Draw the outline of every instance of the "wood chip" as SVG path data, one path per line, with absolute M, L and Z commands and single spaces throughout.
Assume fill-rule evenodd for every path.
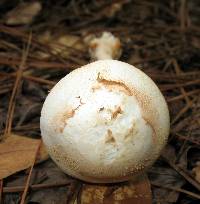
M 139 180 L 135 181 L 131 181 L 123 183 L 118 184 L 102 185 L 84 184 L 82 189 L 81 198 L 81 204 L 134 204 L 142 204 L 140 203 L 146 204 L 150 204 L 152 203 L 151 190 L 150 186 L 149 181 L 146 175 L 142 176 L 141 176 Z

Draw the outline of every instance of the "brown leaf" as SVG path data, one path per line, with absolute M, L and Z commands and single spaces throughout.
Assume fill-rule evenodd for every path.
M 17 135 L 12 134 L 14 135 L 12 135 L 8 137 L 0 143 L 0 179 L 7 177 L 17 172 L 25 169 L 31 166 L 31 165 L 34 161 L 35 154 L 40 141 L 40 140 Z M 45 160 L 49 157 L 45 149 L 44 145 L 42 145 L 40 149 L 40 154 L 39 154 L 37 162 L 40 162 Z
M 103 185 L 84 184 L 83 187 L 81 195 L 81 203 L 84 204 L 119 204 L 150 204 L 152 203 L 151 192 L 149 181 L 146 175 L 141 177 L 139 180 L 135 181 L 131 181 L 119 184 Z
M 71 35 L 65 33 L 54 35 L 48 31 L 47 31 L 39 36 L 38 35 L 38 40 L 39 42 L 47 44 L 50 48 L 50 52 L 56 55 L 58 54 L 67 59 L 67 57 L 71 55 L 75 50 L 78 51 L 83 51 L 84 53 L 85 46 L 79 36 Z M 41 52 L 37 52 L 37 56 L 40 58 L 45 59 L 50 57 L 50 54 L 48 53 Z
M 168 167 L 163 167 L 154 165 L 151 169 L 149 169 L 148 173 L 150 180 L 153 184 L 158 184 L 156 185 L 163 186 L 180 188 L 185 184 L 185 180 L 174 170 Z M 153 188 L 153 193 L 155 201 L 156 200 L 162 200 L 162 204 L 169 203 L 176 203 L 178 199 L 180 193 L 175 191 L 163 188 Z M 168 195 L 167 197 L 165 196 Z
M 34 1 L 36 2 L 22 2 L 15 8 L 9 12 L 8 12 L 6 16 L 5 23 L 8 25 L 18 25 L 27 24 L 31 23 L 36 15 L 38 15 L 38 14 L 42 8 L 42 6 L 40 2 Z
M 195 175 L 195 177 L 196 181 L 200 183 L 200 161 L 198 161 L 196 165 L 198 165 L 196 167 L 192 169 L 192 171 Z

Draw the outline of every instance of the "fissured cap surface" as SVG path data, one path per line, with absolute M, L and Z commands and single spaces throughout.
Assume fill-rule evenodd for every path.
M 167 140 L 169 132 L 169 112 L 164 98 L 160 91 L 153 81 L 145 74 L 141 71 L 133 66 L 123 62 L 115 60 L 100 60 L 89 64 L 73 71 L 58 82 L 50 92 L 45 101 L 43 106 L 40 120 L 42 137 L 51 157 L 63 171 L 70 175 L 85 181 L 103 183 L 116 182 L 128 180 L 139 174 L 152 164 L 156 160 Z

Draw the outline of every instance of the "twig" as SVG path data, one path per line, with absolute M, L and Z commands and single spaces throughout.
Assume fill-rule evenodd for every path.
M 10 89 L 12 88 L 5 88 L 7 89 L 0 90 L 0 95 L 4 94 L 12 90 Z
M 33 60 L 27 59 L 26 63 L 27 67 L 33 67 L 39 69 L 49 69 L 47 68 L 55 69 L 59 69 L 72 70 L 81 65 L 79 64 L 75 64 L 68 62 L 69 63 L 53 62 L 38 60 Z M 18 58 L 14 57 L 1 56 L 0 54 L 0 64 L 5 65 L 14 66 L 12 65 L 19 66 L 21 62 L 22 61 Z
M 14 131 L 19 132 L 26 131 L 39 130 L 40 126 L 38 123 L 34 123 L 30 124 L 17 126 L 12 128 L 12 132 L 16 132 Z M 3 131 L 0 131 L 0 135 L 3 134 Z
M 30 185 L 30 181 L 34 165 L 37 159 L 39 151 L 41 146 L 42 140 L 40 140 L 37 148 L 35 153 L 35 157 L 30 169 L 28 177 L 26 183 L 22 196 L 20 203 L 20 204 L 24 204 L 25 202 L 26 196 Z
M 188 141 L 188 140 L 184 140 L 183 144 L 182 144 L 180 149 L 178 153 L 177 154 L 176 162 L 178 162 L 181 156 L 184 151 L 186 145 Z M 192 130 L 190 125 L 189 126 L 189 132 L 187 134 L 187 138 L 189 139 L 191 136 Z M 197 110 L 197 106 L 193 109 L 192 110 L 193 115 L 191 116 L 195 116 L 195 114 L 194 114 Z M 195 119 L 193 118 L 194 119 L 190 120 L 190 124 L 191 124 L 193 123 Z
M 184 95 L 182 94 L 171 98 L 167 99 L 168 104 L 169 103 L 179 100 L 183 99 L 185 96 L 191 96 L 195 94 L 200 93 L 200 89 L 196 89 L 198 90 L 195 90 L 188 92 Z
M 23 71 L 24 67 L 25 69 L 25 64 L 29 51 L 31 40 L 32 35 L 30 33 L 29 40 L 27 46 L 27 47 L 24 51 L 24 52 L 22 56 L 22 60 L 19 68 L 17 72 L 16 78 L 12 93 L 9 103 L 8 112 L 7 114 L 6 125 L 4 133 L 4 138 L 6 135 L 10 135 L 11 132 L 12 122 L 14 112 L 15 104 L 15 100 L 17 92 L 17 91 L 19 84 Z
M 192 139 L 187 136 L 184 136 L 178 133 L 174 134 L 179 137 L 181 139 L 186 140 L 197 145 L 200 145 L 200 141 Z
M 20 38 L 23 42 L 25 42 L 29 39 L 29 35 L 28 35 L 24 32 L 23 32 L 19 29 L 11 28 L 11 27 L 0 24 L 0 31 L 4 33 L 8 34 L 12 36 Z M 37 40 L 37 39 L 33 37 L 32 40 L 32 44 L 37 48 L 44 52 L 46 52 L 50 54 L 58 60 L 64 63 L 66 62 L 57 54 L 52 53 L 51 50 L 51 49 L 48 44 L 42 43 Z M 82 54 L 85 52 L 82 52 L 78 49 L 76 49 L 72 47 L 68 46 L 68 47 L 66 46 L 64 47 L 72 50 L 77 52 L 75 53 L 78 54 Z
M 32 190 L 39 190 L 41 189 L 52 188 L 66 186 L 70 184 L 71 182 L 72 181 L 67 181 L 62 183 L 42 184 L 34 184 L 29 186 L 29 189 Z M 14 187 L 3 187 L 3 193 L 12 193 L 23 192 L 25 188 L 25 186 L 16 186 Z
M 40 77 L 30 76 L 23 73 L 22 76 L 23 78 L 28 80 L 43 84 L 51 85 L 52 86 L 56 84 L 56 82 L 45 79 L 39 78 Z M 0 76 L 4 76 L 15 77 L 16 75 L 16 73 L 10 73 L 12 74 L 8 73 L 0 73 Z
M 177 75 L 179 75 L 181 72 L 181 70 L 176 59 L 172 59 L 172 63 L 174 67 L 176 74 Z M 187 95 L 187 94 L 184 88 L 182 87 L 180 87 L 180 90 L 185 99 L 185 100 L 187 103 L 188 104 L 192 103 L 191 102 Z
M 166 189 L 175 191 L 183 193 L 197 199 L 200 199 L 200 195 L 195 193 L 191 192 L 190 191 L 175 187 L 172 187 L 160 185 L 156 183 L 152 182 L 151 183 L 151 184 L 157 187 L 164 188 Z
M 200 83 L 200 79 L 196 79 L 196 80 L 189 81 L 185 83 L 179 84 L 168 85 L 164 85 L 160 86 L 162 91 L 166 91 L 176 88 L 184 87 L 193 85 L 198 84 Z
M 182 169 L 172 162 L 167 158 L 163 155 L 162 155 L 165 161 L 167 161 L 168 164 L 174 169 L 182 176 L 192 185 L 200 191 L 200 184 L 197 182 L 192 178 Z
M 81 197 L 83 189 L 83 184 L 81 183 L 79 190 L 77 194 L 77 204 L 81 204 Z
M 31 123 L 33 124 L 22 125 L 14 127 L 13 128 L 14 131 L 21 131 L 34 130 L 38 130 L 40 127 L 41 126 L 37 123 Z
M 81 188 L 81 182 L 77 180 L 73 180 L 75 181 L 71 182 L 70 187 L 69 185 L 68 190 L 66 196 L 67 197 L 66 200 L 66 204 L 68 204 L 73 200 L 75 200 L 76 196 L 77 196 L 79 191 Z
M 2 204 L 2 201 L 3 197 L 2 199 L 3 195 L 3 179 L 1 179 L 0 182 L 0 204 Z
M 188 109 L 192 107 L 193 103 L 197 100 L 196 99 L 195 97 L 189 104 L 185 105 L 186 106 L 182 108 L 174 118 L 171 123 L 171 125 L 172 125 L 179 120 L 179 119 Z
M 187 0 L 181 0 L 180 13 L 180 27 L 182 31 L 184 31 L 187 25 L 187 19 L 188 15 L 187 8 Z

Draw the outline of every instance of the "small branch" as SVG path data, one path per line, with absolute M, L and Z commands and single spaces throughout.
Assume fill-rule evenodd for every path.
M 179 75 L 181 73 L 181 69 L 176 59 L 173 58 L 172 61 L 172 63 L 174 67 L 176 74 L 177 75 Z M 180 87 L 180 90 L 182 94 L 183 95 L 185 100 L 187 103 L 188 104 L 192 103 L 191 102 L 187 95 L 187 93 L 183 87 Z
M 195 94 L 200 93 L 200 90 L 198 89 L 191 91 L 186 93 L 185 95 L 181 94 L 177 96 L 167 99 L 167 102 L 170 103 L 175 101 L 180 100 L 184 98 L 186 97 L 184 96 L 190 96 Z
M 180 84 L 164 85 L 160 86 L 161 90 L 164 91 L 172 90 L 173 89 L 183 87 L 194 85 L 196 85 L 200 83 L 200 79 L 196 79 L 196 80 L 189 81 L 185 83 Z
M 15 103 L 17 92 L 20 82 L 23 73 L 24 67 L 25 69 L 25 65 L 29 52 L 30 45 L 31 43 L 32 35 L 30 34 L 28 41 L 28 42 L 27 46 L 23 52 L 21 61 L 19 67 L 19 68 L 16 74 L 16 78 L 12 93 L 11 97 L 10 97 L 8 109 L 6 121 L 6 125 L 4 133 L 4 138 L 7 134 L 8 136 L 11 132 L 13 116 L 14 115 Z
M 3 194 L 3 180 L 4 179 L 0 180 L 0 204 L 4 203 L 2 202 Z
M 72 181 L 74 182 L 71 182 L 70 186 L 68 188 L 66 196 L 67 197 L 66 200 L 66 204 L 68 204 L 75 203 L 71 201 L 74 200 L 75 200 L 78 194 L 80 189 L 81 189 L 81 185 L 82 186 L 80 181 L 76 180 Z
M 200 141 L 193 139 L 189 138 L 188 136 L 184 136 L 178 133 L 175 133 L 176 136 L 180 138 L 179 139 L 185 140 L 195 144 L 198 145 L 200 145 Z
M 167 158 L 163 155 L 162 156 L 167 163 L 182 176 L 186 179 L 184 180 L 186 180 L 197 189 L 200 191 L 200 184 L 196 181 L 190 176 L 182 169 L 178 166 L 172 162 Z
M 180 11 L 180 27 L 183 32 L 186 28 L 187 26 L 188 11 L 187 6 L 187 0 L 181 0 Z
M 37 148 L 35 153 L 35 157 L 31 167 L 29 173 L 26 183 L 22 196 L 20 203 L 20 204 L 24 204 L 25 202 L 26 196 L 30 185 L 30 181 L 34 165 L 37 159 L 38 154 L 41 146 L 42 140 L 40 140 Z
M 151 182 L 152 185 L 157 187 L 164 188 L 166 189 L 175 191 L 183 193 L 197 199 L 200 199 L 200 195 L 195 193 L 191 192 L 190 191 L 175 187 L 170 187 L 157 184 L 153 182 Z
M 37 190 L 51 188 L 61 187 L 69 185 L 71 182 L 72 181 L 67 181 L 62 183 L 48 184 L 38 184 L 30 185 L 29 188 L 31 190 Z M 25 188 L 25 186 L 16 186 L 14 187 L 3 187 L 3 193 L 12 193 L 23 192 Z
M 196 100 L 198 98 L 194 98 L 190 103 L 185 105 L 186 106 L 182 108 L 174 118 L 171 123 L 171 125 L 172 125 L 178 121 L 180 119 L 178 118 L 182 118 L 180 117 L 191 108 L 193 104 Z
M 28 80 L 43 84 L 51 85 L 52 86 L 56 84 L 56 82 L 50 80 L 39 78 L 41 77 L 38 77 L 27 75 L 24 73 L 22 75 L 23 78 Z M 0 73 L 0 76 L 2 76 L 15 77 L 16 75 L 16 73 Z

